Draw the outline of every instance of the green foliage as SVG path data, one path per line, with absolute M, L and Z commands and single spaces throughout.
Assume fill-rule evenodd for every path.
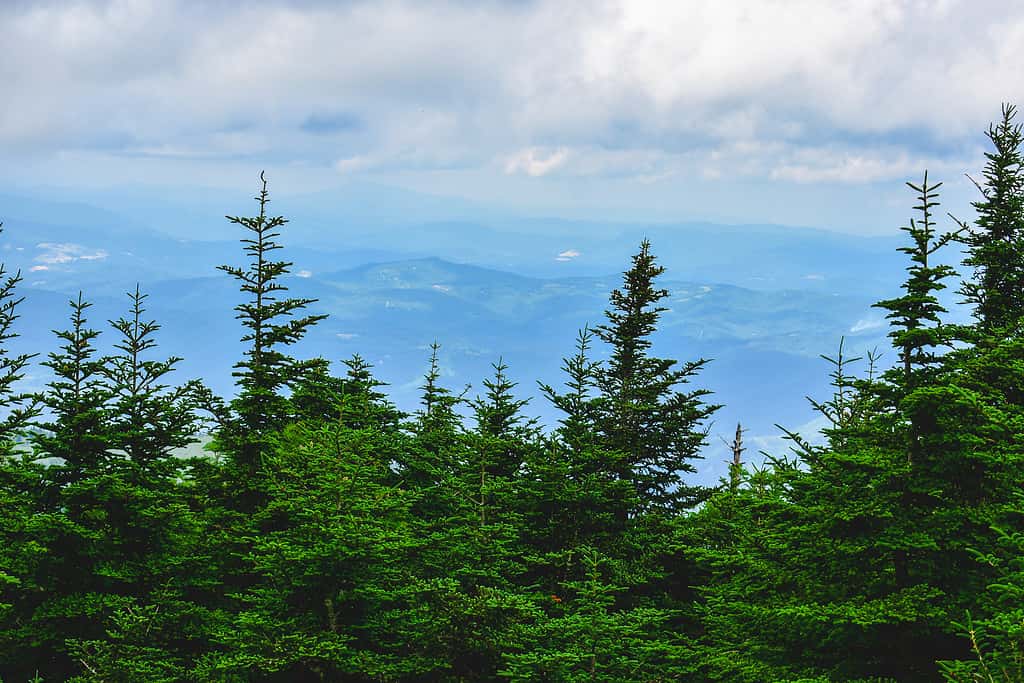
M 941 661 L 940 665 L 946 681 L 1005 681 L 1009 683 L 1024 681 L 1024 556 L 1024 496 L 1018 491 L 999 526 L 993 527 L 996 534 L 995 542 L 984 552 L 974 551 L 977 562 L 996 569 L 997 577 L 979 598 L 975 608 L 982 607 L 985 617 L 976 621 L 968 610 L 964 620 L 955 622 L 955 627 L 969 641 L 973 658 L 956 661 Z
M 938 205 L 938 189 L 943 183 L 929 185 L 927 171 L 921 185 L 906 184 L 918 194 L 918 203 L 914 208 L 922 213 L 920 223 L 912 219 L 909 225 L 901 228 L 910 237 L 910 244 L 899 249 L 909 256 L 908 277 L 903 286 L 904 296 L 879 302 L 875 306 L 888 310 L 891 327 L 890 336 L 901 360 L 903 376 L 898 382 L 908 392 L 926 380 L 919 378 L 938 363 L 936 348 L 948 343 L 949 337 L 941 323 L 940 315 L 947 312 L 938 301 L 936 294 L 945 288 L 944 279 L 955 275 L 955 270 L 949 265 L 935 265 L 930 260 L 935 253 L 956 238 L 958 233 L 937 234 L 932 219 L 932 209 Z
M 51 467 L 55 483 L 60 486 L 76 483 L 104 471 L 110 458 L 110 443 L 106 407 L 111 392 L 104 382 L 102 362 L 97 358 L 94 343 L 100 332 L 87 327 L 86 311 L 91 305 L 79 294 L 77 300 L 69 301 L 71 312 L 71 328 L 53 332 L 64 343 L 57 352 L 51 352 L 43 365 L 52 372 L 53 378 L 47 385 L 47 390 L 37 396 L 37 401 L 46 411 L 49 421 L 35 423 L 38 430 L 32 435 L 39 457 L 60 459 L 60 463 Z
M 505 653 L 505 666 L 498 674 L 503 678 L 514 681 L 581 681 L 630 682 L 678 679 L 689 672 L 684 662 L 686 644 L 666 626 L 670 615 L 664 610 L 653 608 L 616 608 L 617 596 L 625 590 L 607 582 L 601 569 L 603 559 L 596 549 L 582 546 L 577 553 L 583 572 L 579 578 L 562 582 L 557 592 L 537 598 L 537 620 L 521 629 L 519 650 Z
M 17 392 L 15 388 L 18 382 L 23 379 L 27 367 L 35 354 L 10 355 L 9 343 L 18 336 L 14 329 L 14 324 L 19 319 L 18 308 L 24 299 L 16 294 L 16 288 L 22 281 L 20 270 L 10 275 L 4 263 L 0 263 L 0 399 L 6 411 L 0 419 L 0 443 L 5 444 L 5 450 L 10 448 L 13 440 L 19 437 L 22 431 L 38 413 L 31 394 Z M 4 224 L 0 221 L 0 233 Z
M 194 386 L 190 384 L 173 389 L 162 383 L 182 359 L 176 357 L 160 360 L 146 358 L 147 353 L 156 347 L 154 335 L 161 327 L 156 322 L 143 319 L 145 295 L 137 288 L 128 294 L 131 301 L 130 315 L 109 323 L 122 336 L 115 346 L 120 354 L 104 359 L 102 372 L 111 389 L 110 415 L 108 424 L 110 447 L 124 452 L 130 461 L 142 469 L 166 461 L 171 453 L 192 443 L 197 432 L 197 424 L 193 409 Z
M 681 475 L 695 471 L 691 461 L 699 457 L 699 449 L 705 443 L 706 433 L 700 426 L 718 407 L 701 402 L 708 390 L 681 391 L 677 387 L 689 383 L 707 362 L 703 359 L 686 363 L 677 368 L 675 360 L 654 357 L 648 354 L 659 316 L 666 309 L 657 303 L 669 295 L 667 290 L 655 288 L 654 280 L 664 272 L 650 250 L 650 243 L 644 239 L 631 267 L 623 276 L 623 287 L 612 292 L 610 298 L 611 308 L 604 313 L 608 322 L 595 328 L 598 338 L 611 347 L 611 357 L 598 369 L 596 383 L 601 393 L 597 406 L 596 426 L 606 449 L 624 454 L 619 478 L 632 482 L 644 508 L 659 508 L 669 511 L 683 509 L 699 501 L 703 492 L 685 483 Z
M 1021 145 L 1024 138 L 1021 125 L 1015 122 L 1016 107 L 1004 103 L 1000 122 L 990 125 L 987 136 L 994 149 L 985 154 L 987 162 L 983 172 L 983 182 L 977 186 L 983 198 L 973 204 L 978 216 L 974 226 L 966 227 L 962 242 L 968 248 L 964 264 L 973 269 L 973 276 L 962 284 L 961 290 L 966 302 L 974 306 L 974 314 L 981 329 L 987 332 L 998 330 L 1020 333 L 1018 323 L 1024 312 L 1024 299 L 1020 296 L 1024 290 L 1024 170 L 1022 166 Z
M 261 172 L 262 187 L 258 196 L 259 214 L 254 217 L 227 216 L 228 220 L 242 227 L 252 235 L 242 239 L 244 251 L 251 261 L 244 267 L 225 265 L 217 267 L 237 280 L 241 291 L 248 299 L 236 306 L 237 318 L 247 330 L 240 341 L 247 345 L 243 359 L 235 365 L 240 395 L 230 402 L 230 411 L 217 410 L 220 420 L 217 448 L 230 455 L 240 467 L 252 474 L 258 470 L 270 436 L 287 423 L 290 405 L 280 390 L 292 387 L 302 376 L 320 364 L 316 361 L 299 361 L 286 354 L 282 349 L 299 341 L 310 328 L 326 316 L 320 315 L 295 316 L 315 300 L 300 298 L 280 298 L 287 288 L 279 279 L 288 273 L 292 262 L 273 260 L 273 252 L 283 247 L 275 241 L 281 234 L 277 231 L 289 221 L 281 216 L 268 217 L 269 194 L 265 178 Z
M 819 440 L 784 430 L 792 452 L 752 464 L 737 424 L 728 474 L 714 490 L 687 485 L 716 406 L 705 403 L 708 391 L 688 387 L 706 361 L 679 363 L 650 353 L 667 292 L 654 284 L 663 271 L 645 240 L 611 299 L 604 325 L 579 332 L 574 353 L 563 361 L 564 387 L 539 386 L 563 417 L 549 433 L 529 418 L 501 359 L 472 401 L 444 386 L 439 344 L 433 343 L 418 412 L 410 416 L 396 409 L 362 356 L 352 356 L 339 377 L 324 358 L 302 361 L 285 353 L 323 316 L 299 314 L 312 300 L 281 297 L 289 263 L 272 259 L 283 217 L 268 217 L 265 180 L 257 218 L 230 218 L 247 230 L 247 268 L 223 267 L 247 297 L 235 310 L 245 329 L 236 398 L 221 402 L 197 383 L 171 384 L 179 358 L 155 359 L 158 324 L 145 318 L 145 296 L 136 286 L 127 315 L 112 322 L 115 353 L 101 359 L 82 295 L 71 303 L 71 322 L 42 366 L 51 372 L 45 389 L 30 397 L 17 391 L 31 357 L 10 355 L 20 277 L 0 271 L 0 644 L 0 675 L 6 680 L 135 681 L 929 681 L 1022 681 L 1024 674 L 1024 341 L 1020 328 L 1021 136 L 1009 106 L 993 128 L 977 225 L 942 234 L 933 222 L 939 184 L 912 184 L 918 215 L 906 228 L 907 275 L 899 295 L 884 301 L 896 363 L 882 369 L 878 351 L 851 357 L 844 341 L 828 356 L 831 397 L 810 401 L 826 423 Z M 961 290 L 974 307 L 976 325 L 950 326 L 937 296 L 955 271 L 936 260 L 953 239 L 964 241 L 974 273 Z M 217 422 L 211 457 L 186 460 L 176 455 L 198 435 L 194 411 L 201 402 Z M 592 359 L 593 342 L 607 345 L 607 361 Z

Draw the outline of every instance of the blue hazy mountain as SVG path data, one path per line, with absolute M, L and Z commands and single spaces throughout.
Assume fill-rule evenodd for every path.
M 778 226 L 618 225 L 491 215 L 492 224 L 475 223 L 467 218 L 371 225 L 364 210 L 365 224 L 334 228 L 325 212 L 321 228 L 311 229 L 313 212 L 285 227 L 285 257 L 295 262 L 287 282 L 294 295 L 319 299 L 311 309 L 331 316 L 314 330 L 295 353 L 339 361 L 357 352 L 374 364 L 400 408 L 414 411 L 431 341 L 440 341 L 446 383 L 457 391 L 470 384 L 470 397 L 501 356 L 523 395 L 533 397 L 528 410 L 551 427 L 558 417 L 537 394 L 536 380 L 559 384 L 561 357 L 570 354 L 577 329 L 600 324 L 609 296 L 642 236 L 650 237 L 659 260 L 669 268 L 662 283 L 671 293 L 653 351 L 658 355 L 685 360 L 703 357 L 713 359 L 695 385 L 713 390 L 712 400 L 726 405 L 716 417 L 702 478 L 713 480 L 724 470 L 716 435 L 729 433 L 740 419 L 749 429 L 753 444 L 777 449 L 775 423 L 798 428 L 814 418 L 804 396 L 826 397 L 828 366 L 818 355 L 831 353 L 844 335 L 853 353 L 884 344 L 884 318 L 871 302 L 894 293 L 903 268 L 893 239 L 875 239 Z M 19 347 L 44 353 L 55 346 L 50 330 L 66 325 L 67 299 L 82 289 L 93 303 L 91 323 L 99 328 L 122 313 L 127 301 L 124 292 L 139 282 L 149 295 L 150 313 L 162 324 L 160 339 L 163 352 L 183 356 L 181 378 L 201 377 L 221 394 L 231 393 L 231 367 L 240 355 L 240 328 L 232 309 L 240 298 L 233 280 L 214 269 L 220 263 L 242 264 L 241 246 L 233 239 L 202 239 L 174 234 L 172 222 L 146 222 L 147 216 L 173 217 L 174 205 L 121 211 L 86 204 L 0 196 L 0 217 L 5 223 L 0 252 L 8 266 L 21 268 L 26 278 Z M 206 235 L 219 238 L 240 231 L 218 214 L 207 218 L 226 230 Z M 45 379 L 39 368 L 29 380 L 37 385 Z M 183 207 L 181 216 L 200 210 Z
M 729 226 L 698 222 L 669 224 L 588 221 L 528 216 L 509 210 L 361 182 L 349 182 L 329 192 L 272 198 L 271 211 L 289 217 L 286 240 L 291 258 L 309 270 L 336 269 L 369 262 L 440 256 L 450 260 L 535 276 L 600 275 L 621 271 L 642 237 L 650 238 L 662 263 L 679 277 L 730 283 L 757 289 L 811 289 L 838 292 L 860 289 L 872 296 L 882 295 L 902 266 L 897 237 L 864 237 L 807 228 L 767 225 Z M 59 202 L 48 196 L 0 196 L 0 214 L 11 227 L 19 219 L 54 230 L 62 226 L 110 240 L 129 238 L 138 254 L 142 243 L 159 244 L 159 237 L 190 245 L 195 252 L 188 261 L 202 267 L 201 250 L 230 255 L 231 251 L 215 244 L 236 240 L 239 231 L 223 215 L 248 215 L 255 207 L 249 193 L 228 193 L 200 188 L 157 194 L 150 190 L 128 189 L 72 195 Z M 335 260 L 333 264 L 321 263 L 323 255 Z M 153 265 L 167 268 L 166 259 Z

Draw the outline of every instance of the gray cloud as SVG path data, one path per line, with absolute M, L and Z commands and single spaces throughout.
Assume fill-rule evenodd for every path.
M 4 3 L 0 10 L 8 58 L 0 62 L 5 105 L 0 111 L 0 147 L 10 154 L 28 158 L 96 150 L 105 154 L 207 160 L 258 158 L 317 165 L 345 174 L 426 169 L 487 169 L 496 174 L 632 177 L 643 183 L 667 177 L 717 178 L 736 174 L 776 181 L 860 183 L 902 177 L 927 165 L 959 171 L 977 158 L 982 126 L 998 113 L 999 102 L 1024 96 L 1018 68 L 1024 59 L 1024 7 L 992 1 L 863 0 L 849 4 L 804 0 L 725 3 L 715 0 L 668 3 L 658 0 L 515 2 L 307 2 L 211 3 L 158 0 L 111 0 L 102 2 Z

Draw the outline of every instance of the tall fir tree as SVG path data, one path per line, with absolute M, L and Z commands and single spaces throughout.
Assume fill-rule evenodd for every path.
M 4 411 L 0 415 L 0 443 L 9 445 L 39 412 L 31 394 L 16 391 L 16 385 L 24 376 L 27 366 L 36 354 L 11 354 L 10 343 L 19 336 L 14 329 L 14 323 L 19 319 L 19 307 L 25 299 L 17 294 L 16 288 L 23 281 L 20 270 L 13 273 L 8 271 L 5 263 L 0 262 L 0 407 Z M 0 234 L 4 224 L 0 222 Z
M 280 235 L 279 229 L 289 222 L 282 216 L 269 216 L 267 211 L 270 200 L 265 177 L 261 171 L 261 189 L 257 198 L 259 213 L 254 217 L 226 216 L 229 221 L 247 230 L 251 235 L 240 240 L 251 261 L 244 267 L 225 265 L 217 267 L 236 279 L 248 300 L 236 306 L 237 317 L 247 330 L 241 340 L 247 346 L 242 360 L 236 364 L 234 374 L 241 392 L 230 404 L 231 412 L 222 418 L 217 447 L 229 454 L 242 469 L 252 475 L 259 471 L 271 434 L 284 426 L 290 413 L 289 403 L 282 390 L 290 387 L 319 363 L 315 360 L 301 361 L 286 354 L 283 348 L 297 343 L 313 326 L 327 315 L 297 315 L 316 299 L 280 297 L 288 288 L 280 281 L 293 264 L 287 261 L 273 260 L 273 253 L 283 247 L 276 240 Z
M 194 441 L 198 428 L 193 405 L 193 383 L 172 387 L 164 383 L 182 359 L 178 357 L 157 360 L 146 357 L 157 345 L 155 335 L 161 326 L 154 321 L 144 319 L 146 296 L 136 284 L 135 292 L 129 292 L 130 306 L 127 316 L 109 322 L 121 336 L 114 346 L 121 353 L 104 359 L 103 372 L 111 393 L 109 430 L 111 446 L 124 452 L 130 462 L 140 469 L 165 464 L 173 451 L 187 446 Z
M 903 285 L 904 294 L 897 298 L 880 301 L 874 305 L 889 311 L 887 317 L 891 322 L 890 338 L 899 353 L 902 377 L 892 382 L 907 394 L 927 380 L 921 376 L 930 373 L 940 362 L 938 349 L 951 346 L 951 335 L 939 316 L 947 312 L 938 300 L 937 294 L 945 288 L 944 280 L 955 275 L 956 271 L 950 265 L 933 263 L 930 257 L 958 237 L 958 232 L 937 234 L 931 212 L 938 204 L 938 190 L 943 183 L 929 185 L 926 171 L 922 183 L 918 185 L 908 182 L 907 186 L 917 193 L 918 203 L 913 208 L 921 212 L 921 221 L 911 220 L 908 226 L 901 228 L 910 237 L 910 244 L 899 248 L 912 262 L 907 268 L 908 276 Z
M 965 230 L 961 240 L 966 247 L 967 255 L 963 263 L 974 271 L 972 277 L 964 282 L 960 291 L 971 306 L 982 331 L 1020 332 L 1019 324 L 1024 311 L 1024 171 L 1021 147 L 1024 137 L 1021 124 L 1014 122 L 1017 111 L 1013 105 L 1003 104 L 1001 121 L 990 126 L 986 134 L 995 149 L 985 153 L 987 162 L 983 172 L 983 182 L 977 185 L 983 198 L 973 204 L 977 214 L 974 229 Z
M 704 359 L 683 363 L 650 355 L 651 336 L 656 330 L 660 315 L 668 309 L 658 303 L 669 295 L 667 290 L 655 287 L 655 279 L 664 272 L 664 267 L 657 265 L 649 240 L 643 240 L 629 270 L 624 273 L 622 289 L 613 290 L 610 297 L 611 308 L 605 311 L 607 322 L 594 330 L 600 339 L 611 347 L 610 359 L 599 370 L 597 382 L 601 395 L 598 405 L 597 426 L 605 447 L 625 456 L 618 477 L 632 482 L 642 505 L 648 508 L 676 511 L 697 504 L 705 493 L 701 487 L 688 484 L 683 477 L 696 471 L 691 461 L 700 458 L 699 450 L 706 440 L 705 420 L 719 407 L 702 402 L 709 392 L 701 389 L 685 391 L 680 388 L 689 383 L 708 362 Z
M 97 358 L 94 343 L 100 332 L 87 326 L 86 312 L 92 305 L 79 293 L 77 299 L 68 302 L 71 309 L 70 328 L 54 332 L 64 343 L 57 352 L 51 352 L 43 365 L 54 374 L 45 391 L 38 394 L 38 402 L 47 412 L 48 421 L 37 423 L 38 431 L 33 434 L 33 441 L 41 457 L 59 458 L 62 462 L 51 467 L 56 484 L 62 486 L 102 472 L 107 466 L 111 448 L 107 405 L 110 395 L 102 374 L 102 362 Z

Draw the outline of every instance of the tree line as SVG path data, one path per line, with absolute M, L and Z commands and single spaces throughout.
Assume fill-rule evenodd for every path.
M 698 378 L 707 361 L 658 358 L 651 343 L 668 292 L 656 284 L 663 271 L 647 241 L 642 242 L 598 325 L 579 331 L 560 386 L 539 385 L 562 418 L 549 430 L 536 423 L 499 358 L 477 396 L 444 385 L 438 343 L 433 344 L 415 413 L 398 411 L 362 356 L 349 357 L 338 375 L 326 358 L 296 358 L 293 346 L 324 317 L 306 312 L 313 300 L 290 297 L 282 280 L 292 264 L 278 256 L 285 217 L 270 215 L 267 183 L 261 174 L 257 216 L 227 218 L 243 231 L 244 263 L 219 267 L 238 283 L 244 353 L 234 368 L 236 395 L 220 398 L 198 381 L 173 382 L 179 358 L 161 356 L 142 290 L 130 291 L 125 314 L 101 333 L 115 335 L 114 354 L 100 356 L 84 296 L 69 301 L 69 322 L 45 358 L 14 354 L 21 274 L 0 271 L 0 679 L 18 681 L 1024 681 L 1024 173 L 1015 107 L 1006 105 L 992 126 L 974 219 L 938 227 L 939 182 L 911 183 L 913 216 L 905 231 L 906 276 L 895 297 L 876 303 L 888 319 L 891 352 L 851 358 L 842 347 L 828 356 L 833 395 L 811 401 L 827 422 L 821 441 L 786 431 L 791 450 L 749 458 L 737 425 L 728 474 L 716 487 L 690 481 L 717 408 Z M 969 324 L 951 324 L 937 294 L 959 279 L 958 295 L 974 314 Z M 18 388 L 37 360 L 48 372 L 49 382 L 37 393 Z M 202 457 L 180 455 L 202 432 L 213 437 Z M 953 245 L 962 248 L 964 276 L 943 259 Z

